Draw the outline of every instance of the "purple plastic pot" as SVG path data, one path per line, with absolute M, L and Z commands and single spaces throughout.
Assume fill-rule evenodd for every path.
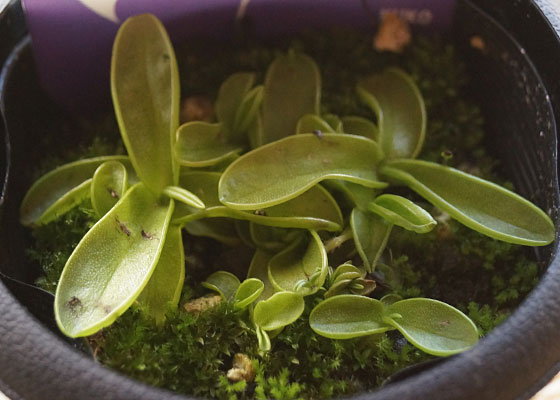
M 0 152 L 0 175 L 2 182 L 0 241 L 0 389 L 13 399 L 186 399 L 173 393 L 152 388 L 104 368 L 78 349 L 78 345 L 59 336 L 52 322 L 52 297 L 30 286 L 37 273 L 24 262 L 24 251 L 28 235 L 18 222 L 19 204 L 29 182 L 23 182 L 18 172 L 42 155 L 41 148 L 33 148 L 34 137 L 41 134 L 52 116 L 65 114 L 42 90 L 32 64 L 31 52 L 19 1 L 12 1 L 0 9 L 0 111 L 1 116 L 0 133 L 4 138 Z M 466 0 L 456 3 L 449 31 L 467 62 L 473 90 L 483 109 L 495 152 L 502 160 L 520 192 L 551 213 L 557 227 L 559 198 L 557 175 L 557 123 L 560 119 L 560 38 L 560 7 L 555 0 L 477 0 L 472 2 Z M 557 256 L 558 239 L 554 244 L 539 250 L 536 256 L 549 266 L 538 286 L 511 317 L 470 351 L 442 361 L 406 370 L 378 391 L 360 395 L 355 399 L 526 399 L 560 369 L 560 347 L 558 343 L 560 328 L 560 260 Z M 275 2 L 268 0 L 255 1 L 255 8 L 247 9 L 247 15 L 253 16 L 255 30 L 272 34 L 294 31 L 317 21 L 355 25 L 370 23 L 356 1 L 346 3 L 321 0 Z M 232 28 L 238 5 L 236 1 L 219 0 L 205 8 L 197 6 L 211 2 L 191 2 L 194 10 L 189 18 L 201 22 L 185 35 L 202 33 L 227 35 Z M 468 47 L 470 37 L 476 34 L 486 38 L 487 50 L 484 54 Z M 40 79 L 51 92 L 60 93 L 55 79 L 42 70 Z M 68 76 L 69 90 L 84 83 Z M 127 16 L 117 6 L 115 14 L 120 18 Z M 58 98 L 65 100 L 71 99 L 69 92 Z M 208 32 L 203 30 L 216 26 L 221 28 Z M 322 18 L 313 17 L 317 12 L 324 14 Z M 301 12 L 290 11 L 297 6 Z M 72 97 L 77 104 L 82 99 Z

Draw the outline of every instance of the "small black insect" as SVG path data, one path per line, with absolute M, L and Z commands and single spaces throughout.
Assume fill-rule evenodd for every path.
M 314 130 L 313 133 L 314 134 L 320 139 L 324 138 L 323 137 L 323 134 L 321 130 Z
M 107 188 L 107 190 L 111 196 L 112 197 L 118 199 L 119 197 L 119 196 L 116 191 L 111 188 Z
M 254 213 L 254 215 L 262 216 L 266 216 L 266 214 L 265 210 L 255 210 Z
M 131 232 L 124 223 L 123 223 L 116 217 L 115 219 L 121 231 L 122 232 L 128 236 L 132 235 L 131 234 Z
M 153 235 L 147 232 L 142 229 L 141 232 L 142 237 L 147 240 L 149 240 L 153 239 Z
M 68 302 L 67 303 L 68 306 L 73 309 L 77 307 L 82 305 L 81 300 L 75 296 L 72 296 Z

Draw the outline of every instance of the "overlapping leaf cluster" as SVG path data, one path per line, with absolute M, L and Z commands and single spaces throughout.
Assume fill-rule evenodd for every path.
M 543 211 L 510 191 L 451 168 L 413 159 L 420 153 L 425 136 L 426 116 L 422 96 L 411 78 L 399 69 L 388 69 L 359 81 L 356 94 L 376 113 L 376 122 L 355 116 L 319 115 L 321 76 L 312 58 L 294 52 L 278 57 L 268 69 L 263 85 L 256 86 L 254 73 L 235 73 L 222 84 L 216 103 L 217 123 L 190 122 L 178 127 L 178 78 L 173 52 L 163 28 L 155 18 L 146 15 L 132 18 L 122 26 L 115 43 L 112 67 L 112 89 L 117 117 L 129 157 L 109 157 L 79 161 L 62 167 L 45 176 L 32 187 L 22 206 L 22 223 L 45 224 L 89 195 L 101 219 L 81 241 L 68 261 L 57 290 L 56 319 L 65 334 L 84 337 L 110 324 L 136 300 L 161 322 L 169 303 L 177 304 L 184 277 L 184 256 L 180 231 L 226 239 L 233 234 L 257 249 L 244 281 L 223 270 L 208 277 L 204 286 L 217 291 L 240 312 L 249 311 L 262 350 L 269 350 L 271 338 L 302 315 L 305 296 L 323 293 L 325 298 L 310 314 L 310 325 L 318 334 L 339 340 L 397 329 L 414 345 L 431 354 L 447 355 L 462 351 L 477 342 L 476 326 L 461 312 L 439 301 L 427 299 L 402 299 L 389 295 L 379 300 L 367 297 L 376 286 L 371 277 L 394 225 L 422 234 L 431 230 L 437 222 L 428 213 L 409 199 L 382 191 L 394 184 L 405 185 L 470 228 L 503 241 L 528 245 L 546 245 L 554 239 L 554 226 Z M 359 255 L 363 265 L 344 264 L 331 269 L 328 255 L 346 240 Z

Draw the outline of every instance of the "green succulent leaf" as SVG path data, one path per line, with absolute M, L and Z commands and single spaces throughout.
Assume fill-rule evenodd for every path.
M 210 238 L 231 247 L 239 245 L 240 241 L 234 222 L 230 219 L 226 218 L 213 218 L 209 219 L 200 219 L 191 221 L 184 225 L 184 229 L 191 235 L 193 236 Z
M 263 249 L 270 252 L 277 252 L 282 250 L 295 240 L 299 239 L 299 237 L 305 235 L 304 230 L 273 227 L 250 222 L 249 227 L 249 232 L 252 243 L 259 249 Z
M 223 217 L 246 220 L 263 225 L 286 228 L 301 228 L 334 231 L 340 230 L 343 224 L 342 215 L 337 203 L 325 189 L 318 185 L 311 188 L 297 197 L 278 205 L 254 211 L 242 211 L 229 208 L 220 203 L 218 197 L 218 185 L 221 175 L 217 173 L 193 171 L 185 173 L 181 176 L 180 180 L 182 187 L 189 187 L 208 207 L 202 211 L 191 210 L 182 207 L 174 216 L 176 223 L 187 223 L 197 219 Z
M 315 231 L 310 231 L 311 235 L 311 240 L 298 240 L 276 255 L 269 261 L 269 280 L 276 289 L 280 291 L 297 291 L 304 296 L 310 295 L 318 291 L 325 281 L 328 271 L 328 263 L 327 254 L 323 244 L 320 238 Z M 297 287 L 301 282 L 308 283 L 302 287 Z
M 228 139 L 232 142 L 239 142 L 240 138 L 235 135 L 239 131 L 235 129 L 237 116 L 247 94 L 254 85 L 256 77 L 255 73 L 240 72 L 233 74 L 226 79 L 220 87 L 215 106 L 217 119 L 223 124 L 225 129 L 228 134 Z
M 299 119 L 296 126 L 296 134 L 309 133 L 314 133 L 319 136 L 319 132 L 324 133 L 337 133 L 337 131 L 331 126 L 322 118 L 318 115 L 312 114 L 306 114 Z
M 384 309 L 383 304 L 378 300 L 362 296 L 354 295 L 339 295 L 327 299 L 318 304 L 312 311 L 309 318 L 309 322 L 312 329 L 318 334 L 325 337 L 335 339 L 347 339 L 379 333 L 394 329 L 383 321 Z
M 394 160 L 386 165 L 383 169 L 383 174 L 392 179 L 405 184 L 424 198 L 468 227 L 485 235 L 507 242 L 524 245 L 535 246 L 547 245 L 555 239 L 555 230 L 553 222 L 541 209 L 522 197 L 500 186 L 452 168 L 425 161 L 413 160 Z
M 336 115 L 334 114 L 324 114 L 322 118 L 327 124 L 333 128 L 335 133 L 343 133 L 343 128 L 341 119 Z
M 176 186 L 169 186 L 163 189 L 163 194 L 177 201 L 192 207 L 199 209 L 204 209 L 205 205 L 203 201 L 197 196 L 191 192 L 187 190 L 182 187 Z
M 389 221 L 377 215 L 367 212 L 360 211 L 358 208 L 353 208 L 350 218 L 350 223 L 356 248 L 362 260 L 367 271 L 373 272 L 377 263 L 385 248 L 393 226 Z
M 379 140 L 379 131 L 376 125 L 371 121 L 365 118 L 357 116 L 346 116 L 341 119 L 343 126 L 343 131 L 348 134 L 362 136 L 377 141 Z
M 150 192 L 142 182 L 132 187 L 125 195 L 82 239 L 68 260 L 62 273 L 55 297 L 55 316 L 59 327 L 64 334 L 71 337 L 88 336 L 109 325 L 133 303 L 148 282 L 158 262 L 162 250 L 173 208 L 173 200 L 161 201 Z M 156 240 L 147 240 L 141 232 L 149 232 Z
M 250 278 L 254 278 L 258 279 L 263 282 L 264 287 L 262 292 L 257 300 L 258 301 L 265 300 L 272 296 L 276 291 L 270 282 L 268 276 L 268 265 L 273 255 L 270 253 L 260 249 L 257 249 L 252 259 L 248 272 L 247 277 Z
M 391 293 L 382 297 L 380 300 L 385 306 L 389 306 L 399 301 L 403 300 L 402 296 L 392 293 Z
M 205 282 L 202 282 L 202 286 L 206 288 L 214 291 L 218 293 L 224 300 L 229 301 L 234 299 L 236 292 L 240 286 L 240 282 L 238 278 L 230 272 L 224 271 L 217 271 L 212 274 L 206 278 Z
M 121 162 L 115 161 L 107 161 L 98 167 L 94 174 L 91 186 L 91 201 L 94 209 L 100 217 L 107 213 L 118 201 L 124 194 L 128 185 L 128 174 L 126 168 Z
M 259 326 L 255 324 L 255 328 L 258 341 L 259 349 L 259 350 L 263 352 L 267 352 L 271 350 L 271 343 L 270 338 L 266 331 L 264 330 Z
M 161 254 L 155 269 L 150 279 L 137 300 L 141 307 L 145 308 L 150 316 L 151 315 L 159 325 L 164 322 L 166 314 L 169 310 L 176 307 L 180 299 L 185 277 L 185 257 L 181 229 L 179 226 L 169 226 Z M 161 240 L 149 232 L 144 231 L 142 237 L 146 240 Z
M 226 142 L 226 138 L 223 132 L 223 125 L 220 123 L 210 123 L 198 121 L 192 121 L 181 125 L 177 131 L 177 140 L 175 146 L 175 157 L 179 165 L 196 168 L 213 166 L 241 152 L 242 148 L 235 144 L 230 144 Z
M 297 197 L 319 182 L 326 179 L 340 179 L 358 183 L 367 187 L 382 188 L 387 185 L 377 179 L 376 166 L 383 156 L 376 143 L 363 137 L 335 134 L 323 134 L 321 138 L 313 134 L 301 134 L 288 137 L 250 151 L 233 162 L 223 173 L 219 183 L 219 197 L 221 202 L 231 208 L 243 210 L 254 210 L 273 206 Z
M 387 313 L 390 316 L 385 318 L 386 322 L 398 329 L 413 345 L 429 354 L 440 356 L 447 356 L 464 351 L 473 346 L 478 340 L 478 331 L 474 323 L 462 312 L 447 304 L 433 299 L 414 298 L 395 302 L 388 307 Z M 391 314 L 396 314 L 392 318 Z
M 252 303 L 257 300 L 262 293 L 264 289 L 264 283 L 260 280 L 256 278 L 248 278 L 240 284 L 235 294 L 234 303 L 234 307 L 237 309 L 243 309 L 247 307 Z
M 357 87 L 357 91 L 362 100 L 374 110 L 378 120 L 379 142 L 387 158 L 415 158 L 420 153 L 425 137 L 427 117 L 423 98 L 418 88 L 409 75 L 397 68 L 390 68 L 378 75 L 374 75 L 359 82 Z
M 372 212 L 382 217 L 393 224 L 417 233 L 426 233 L 432 230 L 438 222 L 425 210 L 413 202 L 401 196 L 389 194 L 385 194 L 376 198 L 373 202 L 369 204 L 368 209 Z
M 272 331 L 283 327 L 289 325 L 297 320 L 304 311 L 305 303 L 303 298 L 300 294 L 292 292 L 278 292 L 266 300 L 258 302 L 254 309 L 253 318 L 255 323 L 265 331 Z
M 235 132 L 239 132 L 239 136 L 245 137 L 245 136 L 257 119 L 263 99 L 264 93 L 264 86 L 259 85 L 246 94 L 241 105 L 237 111 L 235 119 L 235 123 L 233 128 Z
M 128 19 L 121 25 L 114 42 L 111 67 L 111 89 L 115 111 L 123 140 L 136 173 L 149 189 L 158 195 L 166 186 L 177 184 L 178 168 L 172 156 L 175 139 L 175 133 L 179 124 L 179 104 L 180 100 L 178 71 L 174 51 L 164 27 L 156 17 L 150 14 L 142 14 Z
M 117 161 L 129 166 L 128 157 L 124 156 L 104 156 L 76 161 L 59 167 L 44 175 L 33 184 L 26 194 L 20 207 L 20 222 L 25 226 L 46 224 L 68 211 L 90 195 L 91 179 L 99 166 L 108 161 Z
M 279 56 L 272 62 L 267 71 L 264 86 L 264 93 L 262 106 L 263 128 L 262 142 L 255 144 L 259 146 L 295 134 L 298 120 L 305 114 L 318 114 L 319 108 L 321 85 L 321 79 L 319 70 L 313 59 L 303 54 L 291 52 L 286 55 Z
M 342 193 L 351 204 L 353 206 L 365 211 L 370 202 L 374 200 L 377 195 L 378 190 L 347 181 L 339 180 L 327 180 L 322 183 L 326 188 L 335 191 Z

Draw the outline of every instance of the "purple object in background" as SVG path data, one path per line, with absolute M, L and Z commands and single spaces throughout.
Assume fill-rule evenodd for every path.
M 42 84 L 55 101 L 70 109 L 86 112 L 110 101 L 109 72 L 112 42 L 120 24 L 130 16 L 148 12 L 155 14 L 163 21 L 173 41 L 178 42 L 188 37 L 204 36 L 228 39 L 234 30 L 237 19 L 241 16 L 249 18 L 256 34 L 276 35 L 293 33 L 307 29 L 324 28 L 335 25 L 356 28 L 371 28 L 380 15 L 388 11 L 397 12 L 414 25 L 442 30 L 451 24 L 455 0 L 156 0 L 22 0 L 40 78 Z M 329 3 L 328 13 L 321 5 Z M 332 12 L 337 3 L 340 12 Z M 274 8 L 269 3 L 277 3 Z

